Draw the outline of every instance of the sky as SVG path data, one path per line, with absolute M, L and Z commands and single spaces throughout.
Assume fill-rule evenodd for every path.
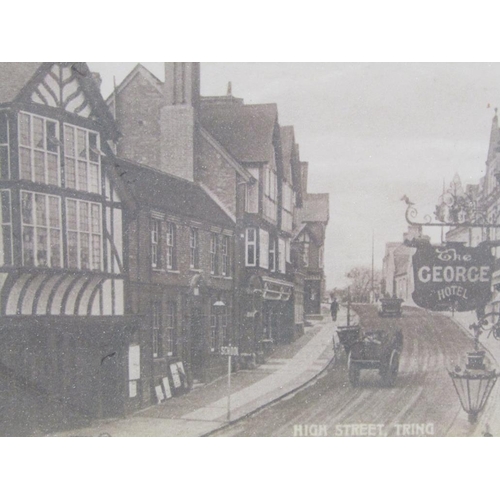
M 372 234 L 375 242 L 375 267 L 381 269 L 386 241 L 401 241 L 407 226 L 404 215 L 406 206 L 400 199 L 405 194 L 416 204 L 420 214 L 432 213 L 445 181 L 448 186 L 456 172 L 464 184 L 477 183 L 484 173 L 494 108 L 500 105 L 500 63 L 213 63 L 203 62 L 201 66 L 201 95 L 224 95 L 231 80 L 233 96 L 244 98 L 245 104 L 277 103 L 280 125 L 293 125 L 302 161 L 309 161 L 309 192 L 330 193 L 330 220 L 327 230 L 325 248 L 325 269 L 328 289 L 347 285 L 346 273 L 355 266 L 371 266 Z M 106 98 L 113 89 L 113 77 L 118 85 L 137 63 L 102 63 L 88 63 L 91 69 L 100 73 L 103 79 L 102 92 Z M 163 62 L 142 64 L 163 80 Z

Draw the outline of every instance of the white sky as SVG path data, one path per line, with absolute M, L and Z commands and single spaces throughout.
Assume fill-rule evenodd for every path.
M 330 192 L 330 221 L 327 232 L 325 267 L 328 287 L 345 285 L 345 273 L 355 265 L 371 265 L 371 234 L 375 232 L 375 263 L 380 269 L 386 241 L 401 241 L 406 225 L 404 218 L 405 204 L 399 200 L 405 194 L 418 205 L 431 213 L 442 188 L 444 178 L 448 184 L 456 171 L 465 183 L 476 183 L 484 172 L 493 108 L 500 103 L 500 64 L 476 63 L 202 63 L 202 95 L 222 95 L 226 93 L 228 80 L 232 82 L 233 95 L 244 98 L 246 103 L 278 103 L 280 125 L 294 125 L 302 160 L 309 162 L 309 192 Z M 137 63 L 89 63 L 92 70 L 100 72 L 103 78 L 103 93 L 106 97 L 112 90 L 113 74 L 119 83 Z M 164 63 L 142 63 L 162 80 Z

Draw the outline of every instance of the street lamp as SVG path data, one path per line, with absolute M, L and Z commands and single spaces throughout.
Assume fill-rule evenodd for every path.
M 232 349 L 230 340 L 228 339 L 230 345 L 221 347 L 221 354 L 228 355 L 228 363 L 227 386 L 227 420 L 230 421 L 231 419 L 231 373 L 232 353 Z M 219 335 L 219 313 L 223 311 L 225 304 L 219 297 L 213 305 L 215 310 L 216 320 L 216 334 Z
M 467 354 L 468 358 L 468 362 L 463 370 L 457 366 L 453 372 L 449 370 L 449 374 L 451 378 L 463 409 L 468 415 L 468 421 L 472 424 L 476 422 L 478 414 L 483 410 L 488 399 L 496 382 L 498 375 L 494 370 L 487 370 L 484 362 L 485 352 L 476 350 Z

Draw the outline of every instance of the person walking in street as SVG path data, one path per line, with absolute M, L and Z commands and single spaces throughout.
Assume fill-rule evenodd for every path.
M 333 322 L 337 321 L 337 312 L 338 314 L 339 305 L 336 298 L 334 297 L 330 305 L 330 309 L 332 320 Z

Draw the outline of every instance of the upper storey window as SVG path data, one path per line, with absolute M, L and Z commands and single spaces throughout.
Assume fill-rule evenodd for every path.
M 59 152 L 59 129 L 56 121 L 23 112 L 19 114 L 19 156 L 20 178 L 34 182 L 59 186 L 60 185 Z
M 100 154 L 99 135 L 92 131 L 66 124 L 64 126 L 64 136 L 66 187 L 73 189 L 94 193 L 100 193 Z

